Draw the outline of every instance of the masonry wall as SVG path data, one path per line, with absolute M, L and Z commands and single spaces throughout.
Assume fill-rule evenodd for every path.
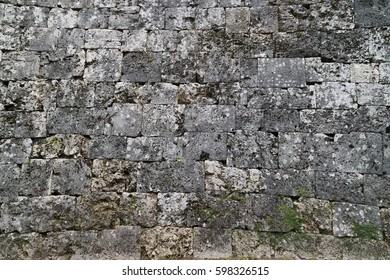
M 390 2 L 385 0 L 55 0 L 0 0 L 0 259 L 203 259 L 208 258 L 389 259 L 390 233 Z

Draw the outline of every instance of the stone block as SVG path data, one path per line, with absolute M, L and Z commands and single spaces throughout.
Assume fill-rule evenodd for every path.
M 165 11 L 165 29 L 172 30 L 184 30 L 195 29 L 195 27 L 196 9 L 191 7 L 182 7 L 178 8 L 167 8 Z
M 32 159 L 23 164 L 19 174 L 19 178 L 14 182 L 18 185 L 16 189 L 19 196 L 27 196 L 31 197 L 42 196 L 46 196 L 51 194 L 51 183 L 53 166 L 51 161 L 47 160 L 36 159 Z
M 0 139 L 0 163 L 11 163 L 22 164 L 28 161 L 32 150 L 32 140 L 28 138 L 23 139 Z
M 89 153 L 89 159 L 126 159 L 127 142 L 127 138 L 123 137 L 111 136 L 105 136 L 103 137 L 94 137 L 91 142 Z
M 21 81 L 17 81 L 15 82 L 10 82 L 7 89 L 4 93 L 5 94 L 4 99 L 2 102 L 6 110 L 19 111 L 44 111 L 51 110 L 55 105 L 55 97 L 57 89 L 57 83 L 53 82 L 37 81 L 38 82 L 28 81 L 25 82 Z
M 241 76 L 240 77 L 242 81 L 242 86 L 247 87 L 254 88 L 258 86 L 258 60 L 256 59 L 241 59 L 240 64 L 240 72 Z
M 386 84 L 390 84 L 390 63 L 382 63 L 380 64 L 379 65 L 379 75 L 380 83 Z
M 130 161 L 113 159 L 107 160 L 101 160 L 97 159 L 93 160 L 92 169 L 92 176 L 91 189 L 101 192 L 135 192 L 137 184 L 137 174 L 139 169 L 139 165 Z
M 315 57 L 311 58 L 305 58 L 305 64 L 306 76 L 307 82 L 347 82 L 351 80 L 351 74 L 352 70 L 351 64 L 347 64 L 331 62 L 322 62 L 320 58 Z
M 390 25 L 390 5 L 387 1 L 383 1 L 377 0 L 372 1 L 356 0 L 355 3 L 355 12 L 356 24 L 360 27 L 379 27 L 383 26 Z
M 4 12 L 3 23 L 9 24 L 13 26 L 28 27 L 35 26 L 46 27 L 48 19 L 50 9 L 46 8 L 37 7 L 23 3 L 17 3 L 25 6 L 6 5 L 4 8 Z
M 314 93 L 316 108 L 325 109 L 350 109 L 357 108 L 357 98 L 354 83 L 335 83 L 331 82 L 329 83 L 323 83 L 319 85 L 310 86 L 310 88 Z
M 297 131 L 300 121 L 299 111 L 295 110 L 283 109 L 274 109 L 270 110 L 263 110 L 262 130 L 269 132 L 278 132 Z
M 73 28 L 77 27 L 78 17 L 78 11 L 77 11 L 70 9 L 69 9 L 54 8 L 50 10 L 47 24 L 50 29 L 52 27 L 57 28 Z
M 162 59 L 160 54 L 148 52 L 149 53 L 129 53 L 123 56 L 123 72 L 122 79 L 123 81 L 138 82 L 161 82 L 161 65 Z
M 148 229 L 143 229 L 140 237 L 141 253 L 141 259 L 190 259 L 193 255 L 193 236 L 192 229 L 188 228 L 170 227 L 156 227 Z
M 12 233 L 8 234 L 0 235 L 0 245 L 2 249 L 0 253 L 0 260 L 28 260 L 37 259 L 37 254 L 39 251 L 42 241 L 41 235 L 37 233 L 20 234 L 18 233 Z
M 215 229 L 195 228 L 194 245 L 194 258 L 208 259 L 229 258 L 232 258 L 231 230 Z
M 62 80 L 57 84 L 56 103 L 57 107 L 84 107 L 89 108 L 94 106 L 95 85 L 93 83 L 89 83 L 84 81 L 76 80 Z
M 108 50 L 100 49 L 96 51 L 87 51 L 86 56 L 86 61 L 89 65 L 85 68 L 84 77 L 85 81 L 118 81 L 121 76 L 122 54 L 119 50 L 111 49 Z
M 179 158 L 174 162 L 144 163 L 141 164 L 137 180 L 137 192 L 153 192 L 157 193 L 160 192 L 165 193 L 170 192 L 187 193 L 191 193 L 203 191 L 204 187 L 204 168 L 201 163 L 192 161 L 185 161 Z
M 188 83 L 179 85 L 179 91 L 177 99 L 178 104 L 188 104 L 209 105 L 218 104 L 218 92 L 215 86 L 196 83 Z
M 390 175 L 374 175 L 368 174 L 364 176 L 364 181 L 363 186 L 365 198 L 365 203 L 369 205 L 373 205 L 381 207 L 390 207 Z
M 175 138 L 171 137 L 140 137 L 136 138 L 128 138 L 128 142 L 126 156 L 127 159 L 133 161 L 143 161 L 150 162 L 154 161 L 173 160 L 181 156 L 181 145 Z
M 177 103 L 179 87 L 173 84 L 167 83 L 158 83 L 151 85 L 145 85 L 140 87 L 138 92 L 140 96 L 152 104 L 165 105 L 172 105 Z M 178 106 L 178 110 L 180 113 L 180 106 Z
M 241 73 L 240 72 L 240 60 L 238 59 L 232 58 L 225 53 L 215 52 L 211 52 L 209 53 L 200 53 L 199 57 L 198 68 L 198 78 L 204 83 L 232 82 L 239 81 Z
M 150 32 L 149 31 L 147 38 L 147 49 L 153 52 L 171 52 L 176 51 L 177 46 L 178 42 L 178 33 L 177 31 L 165 30 L 154 30 Z
M 380 208 L 381 214 L 381 218 L 383 229 L 383 231 L 384 237 L 386 241 L 390 240 L 390 209 L 388 208 L 382 208 L 381 210 Z
M 302 110 L 300 113 L 300 124 L 299 131 L 305 132 L 324 133 L 330 134 L 341 133 L 348 133 L 357 130 L 356 125 L 356 120 L 358 114 L 356 110 L 349 110 L 351 109 L 341 110 L 317 109 L 313 110 Z
M 322 200 L 313 198 L 302 198 L 297 201 L 293 203 L 302 220 L 302 224 L 301 228 L 304 233 L 321 234 L 332 234 L 332 223 L 333 219 L 332 210 L 332 206 L 330 202 L 326 200 Z
M 356 237 L 370 239 L 382 239 L 382 228 L 381 224 L 380 211 L 378 207 L 374 206 L 361 205 L 345 203 L 333 203 L 333 234 L 338 237 L 348 236 L 351 237 Z
M 147 7 L 145 6 L 141 6 L 140 13 L 140 19 L 142 23 L 142 24 L 146 30 L 159 30 L 164 29 L 165 17 L 165 10 L 163 7 L 155 6 L 151 6 Z
M 282 58 L 273 59 L 265 58 L 260 58 L 258 63 L 259 65 L 259 87 L 273 87 L 280 88 L 293 87 L 304 87 L 306 84 L 304 66 L 304 60 L 299 58 L 290 58 L 292 59 Z
M 108 108 L 107 111 L 108 116 L 105 123 L 104 135 L 121 136 L 138 136 L 141 131 L 142 115 L 142 109 L 140 105 L 130 104 L 122 104 L 114 103 L 113 106 Z
M 67 196 L 46 196 L 42 197 L 35 197 L 29 198 L 20 196 L 16 202 L 4 203 L 1 208 L 0 228 L 4 230 L 4 232 L 12 232 L 16 231 L 20 233 L 24 233 L 33 231 L 36 232 L 60 231 L 74 228 L 75 208 L 75 198 Z
M 243 259 L 247 258 L 254 259 L 271 259 L 273 254 L 273 250 L 271 240 L 272 236 L 267 233 L 260 233 L 255 231 L 243 230 L 238 229 L 232 231 L 232 245 L 233 257 L 236 258 Z
M 184 106 L 180 105 L 176 106 L 168 105 L 148 105 L 150 104 L 144 106 L 143 111 L 142 136 L 160 136 L 167 137 L 178 136 L 182 133 L 183 127 L 183 114 Z
M 275 41 L 272 37 L 277 35 L 265 34 L 259 34 L 252 32 L 250 32 L 250 40 L 248 40 L 247 45 L 246 43 L 247 48 L 245 51 L 244 56 L 248 57 L 249 58 L 270 58 L 274 57 Z
M 32 52 L 23 52 L 10 52 L 3 54 L 0 63 L 0 79 L 5 81 L 14 80 L 29 80 L 34 79 L 38 76 L 39 70 L 39 57 L 36 53 Z
M 388 243 L 380 240 L 367 239 L 361 238 L 351 238 L 346 240 L 342 243 L 343 247 L 342 253 L 343 255 L 343 259 L 348 260 L 386 260 L 390 258 L 389 252 L 389 248 Z
M 17 112 L 10 112 L 6 111 L 8 112 L 0 112 L 0 119 L 2 126 L 0 129 L 0 137 L 3 138 L 10 138 L 14 136 L 14 131 L 16 127 Z
M 47 120 L 47 127 L 48 133 L 53 134 L 70 134 L 95 135 L 103 135 L 104 123 L 106 117 L 106 113 L 102 110 L 95 109 L 75 108 L 58 108 L 54 111 L 48 113 Z
M 243 105 L 247 103 L 246 99 L 247 89 L 243 87 L 241 83 L 239 82 L 233 82 L 231 83 L 222 83 L 218 84 L 218 86 L 209 85 L 208 87 L 212 89 L 215 88 L 217 96 L 216 96 L 218 104 L 223 105 L 237 105 L 235 106 Z
M 377 64 L 372 63 L 370 64 L 352 64 L 351 78 L 351 82 L 358 83 L 378 83 L 379 81 L 379 65 Z
M 184 130 L 192 132 L 232 132 L 235 128 L 235 110 L 234 106 L 228 105 L 217 105 L 199 106 L 196 105 L 192 106 L 187 106 L 184 111 Z
M 58 46 L 58 41 L 61 35 L 60 29 L 52 28 L 32 27 L 27 29 L 26 33 L 27 45 L 26 50 L 35 51 L 55 51 Z
M 17 199 L 18 191 L 18 183 L 20 175 L 20 168 L 15 164 L 0 164 L 0 204 L 8 202 L 14 201 Z
M 196 53 L 201 52 L 202 50 L 203 36 L 204 32 L 197 30 L 182 30 L 177 33 L 178 35 L 178 39 L 177 48 L 176 50 L 182 59 L 188 59 L 194 57 Z
M 22 30 L 15 27 L 3 24 L 1 29 L 0 32 L 0 50 L 17 50 L 21 44 L 22 36 Z
M 88 153 L 89 147 L 89 140 L 85 137 L 80 135 L 70 134 L 60 134 L 42 139 L 35 139 L 33 144 L 31 158 L 43 158 L 47 159 L 64 157 L 69 158 L 75 158 L 86 157 Z
M 136 52 L 145 52 L 148 38 L 148 33 L 145 29 L 142 29 L 138 30 L 128 30 L 130 31 L 125 30 L 123 34 L 123 37 L 124 45 L 122 49 L 123 51 Z
M 195 69 L 198 62 L 197 61 L 198 57 L 195 55 L 186 58 L 182 58 L 179 52 L 173 53 L 163 53 L 162 58 L 161 73 L 161 77 L 163 82 L 174 83 L 191 83 L 196 82 L 199 77 Z
M 228 164 L 232 164 L 234 167 L 243 168 L 277 168 L 278 164 L 278 139 L 273 134 L 265 132 L 259 131 L 250 135 L 245 134 L 241 131 L 238 131 L 234 134 L 229 134 L 227 143 L 228 147 Z
M 90 194 L 77 197 L 76 200 L 75 217 L 76 229 L 81 231 L 90 230 L 107 229 L 114 228 L 119 225 L 119 204 L 120 198 L 117 193 L 99 193 L 95 192 Z
M 56 0 L 21 0 L 17 0 L 17 1 L 29 6 L 33 6 L 33 5 L 45 7 L 56 7 L 58 3 L 57 2 Z
M 92 5 L 94 4 L 94 0 L 59 0 L 59 6 L 63 8 L 70 8 L 74 9 L 87 8 Z
M 390 85 L 374 84 L 364 83 L 357 84 L 356 89 L 356 91 L 359 105 L 363 105 L 384 106 L 389 106 L 390 104 Z
M 85 48 L 88 49 L 97 49 L 112 48 L 117 49 L 121 48 L 122 38 L 122 33 L 121 31 L 105 29 L 90 29 L 86 31 L 85 38 Z
M 301 57 L 310 58 L 320 56 L 321 51 L 320 47 L 321 43 L 321 33 L 317 31 L 299 31 L 291 33 L 280 32 L 273 35 L 275 39 L 275 57 L 289 57 L 294 58 Z
M 91 182 L 91 170 L 85 161 L 81 160 L 73 159 L 58 159 L 53 161 L 53 166 L 52 173 L 50 177 L 50 185 L 49 194 L 56 195 L 74 195 L 72 196 L 82 195 L 86 194 L 90 192 Z
M 116 83 L 112 82 L 103 82 L 95 84 L 95 88 L 94 101 L 94 106 L 98 108 L 106 108 L 112 105 L 116 97 L 115 94 L 115 87 Z
M 390 172 L 390 136 L 388 135 L 384 135 L 383 138 L 383 169 L 384 173 L 389 174 Z
M 197 197 L 195 193 L 180 193 L 177 192 L 173 193 L 158 193 L 157 198 L 158 207 L 159 211 L 157 219 L 159 226 L 177 226 L 182 227 L 187 225 L 187 212 L 194 202 L 197 201 Z
M 30 137 L 28 138 L 42 137 L 46 136 L 46 113 L 40 112 L 30 112 L 28 113 L 21 113 L 17 114 L 14 131 L 14 136 L 16 137 L 25 138 Z
M 155 194 L 137 193 L 123 193 L 120 199 L 119 210 L 119 217 L 122 225 L 137 225 L 148 228 L 156 225 L 157 221 L 157 198 Z
M 190 160 L 226 160 L 227 154 L 227 133 L 207 133 L 186 132 L 184 135 L 184 158 Z
M 255 7 L 250 9 L 250 21 L 251 27 L 253 32 L 258 33 L 273 33 L 277 31 L 278 31 L 278 8 L 274 6 L 263 6 L 259 7 Z
M 331 201 L 349 202 L 351 203 L 364 204 L 365 202 L 364 191 L 364 184 L 363 175 L 354 173 L 333 173 L 317 171 L 315 176 L 316 192 L 316 197 L 321 199 L 325 199 Z
M 78 24 L 79 28 L 90 29 L 104 29 L 108 28 L 109 14 L 107 9 L 100 9 L 95 7 L 95 8 L 91 7 L 93 8 L 88 8 L 82 9 L 79 11 L 78 18 Z
M 211 8 L 207 9 L 199 9 L 196 14 L 195 23 L 196 29 L 206 30 L 209 29 L 220 29 L 224 28 L 225 24 L 225 10 L 222 8 Z
M 109 29 L 121 29 L 121 30 L 125 29 L 136 30 L 143 26 L 140 17 L 139 11 L 139 7 L 131 6 L 121 9 L 114 9 L 110 10 L 109 21 Z
M 226 32 L 231 33 L 247 32 L 249 28 L 250 24 L 250 9 L 245 7 L 240 7 L 238 8 L 226 8 Z
M 85 51 L 77 51 L 76 53 L 69 55 L 65 55 L 65 57 L 51 59 L 49 58 L 48 60 L 42 56 L 42 61 L 41 74 L 44 78 L 52 80 L 53 79 L 70 79 L 73 77 L 80 77 L 84 74 L 85 60 Z

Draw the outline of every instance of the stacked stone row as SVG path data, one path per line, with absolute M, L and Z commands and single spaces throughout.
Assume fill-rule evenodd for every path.
M 389 258 L 390 218 L 390 5 L 382 1 L 344 0 L 80 0 L 2 0 L 0 4 L 0 249 L 0 258 L 135 258 L 346 258 Z

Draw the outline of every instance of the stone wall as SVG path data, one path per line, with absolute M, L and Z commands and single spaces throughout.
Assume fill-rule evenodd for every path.
M 390 233 L 390 2 L 381 0 L 0 0 L 0 259 L 202 259 L 207 258 L 296 259 L 389 259 Z

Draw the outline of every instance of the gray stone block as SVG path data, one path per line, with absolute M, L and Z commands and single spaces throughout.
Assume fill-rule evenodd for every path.
M 197 30 L 182 30 L 177 33 L 178 35 L 178 39 L 177 48 L 176 50 L 180 56 L 184 59 L 186 59 L 196 56 L 193 54 L 195 54 L 202 51 L 203 36 L 204 32 Z
M 228 134 L 228 163 L 239 168 L 278 168 L 278 140 L 273 134 L 259 131 L 249 135 L 246 134 L 241 131 L 238 131 L 234 134 Z
M 114 228 L 119 225 L 119 204 L 120 198 L 117 193 L 99 193 L 95 192 L 90 194 L 77 197 L 76 199 L 75 216 L 75 225 L 77 230 L 83 231 L 88 230 L 92 230 L 107 229 Z
M 46 8 L 37 7 L 23 3 L 16 3 L 24 6 L 6 5 L 4 8 L 4 15 L 3 19 L 4 23 L 9 24 L 14 26 L 27 27 L 35 26 L 46 27 L 48 19 L 50 9 Z
M 4 203 L 17 200 L 18 182 L 18 180 L 20 176 L 20 168 L 15 164 L 0 164 L 0 204 Z
M 176 51 L 177 46 L 178 42 L 178 33 L 177 31 L 165 30 L 154 30 L 150 32 L 149 31 L 147 38 L 147 49 L 148 49 L 153 52 L 169 52 Z
M 75 208 L 75 198 L 67 196 L 46 196 L 35 198 L 19 197 L 16 202 L 4 203 L 1 207 L 0 227 L 6 232 L 12 232 L 16 231 L 20 233 L 32 232 L 40 232 L 59 231 L 74 228 Z
M 165 17 L 165 9 L 161 7 L 155 6 L 145 7 L 147 6 L 141 6 L 140 13 L 140 20 L 145 29 L 150 30 L 159 30 L 164 29 Z
M 314 93 L 316 108 L 327 109 L 348 109 L 357 108 L 357 98 L 354 83 L 323 83 L 319 85 L 310 86 L 310 88 Z
M 248 87 L 253 88 L 258 86 L 258 60 L 256 59 L 241 59 L 240 64 L 240 75 L 241 73 L 240 79 L 241 77 L 243 87 Z
M 53 168 L 50 160 L 33 159 L 22 165 L 20 172 L 20 178 L 16 179 L 17 185 L 17 192 L 19 196 L 27 196 L 31 197 L 42 196 L 47 196 L 51 194 L 51 186 L 52 172 Z
M 204 168 L 201 163 L 192 161 L 185 161 L 179 158 L 178 160 L 173 162 L 149 163 L 142 163 L 138 176 L 137 187 L 137 192 L 173 192 L 184 193 L 199 192 L 204 189 Z
M 115 95 L 115 87 L 116 83 L 112 82 L 103 82 L 95 84 L 95 88 L 94 101 L 94 106 L 98 108 L 106 108 L 112 105 L 116 96 Z
M 225 27 L 225 9 L 221 8 L 211 8 L 207 9 L 201 9 L 197 10 L 195 21 L 196 30 L 197 29 L 205 30 L 210 29 L 221 29 Z
M 277 35 L 265 34 L 259 34 L 252 32 L 250 32 L 250 41 L 249 39 L 246 45 L 247 47 L 245 51 L 244 56 L 250 58 L 266 58 L 266 57 L 270 58 L 274 57 L 275 41 L 272 37 Z
M 94 4 L 94 0 L 59 0 L 58 5 L 63 8 L 72 8 L 74 9 L 87 8 L 92 5 Z
M 259 87 L 279 87 L 283 88 L 290 87 L 304 87 L 306 84 L 304 66 L 304 59 L 294 58 L 289 59 L 285 58 L 272 59 L 264 58 L 260 58 L 258 64 L 259 62 Z
M 159 211 L 157 221 L 160 226 L 187 226 L 187 212 L 194 202 L 197 201 L 197 195 L 194 193 L 176 193 L 159 193 L 157 196 L 158 201 L 157 202 Z
M 106 112 L 102 110 L 95 109 L 75 108 L 58 108 L 54 111 L 48 113 L 47 120 L 47 129 L 49 134 L 70 134 L 95 135 L 103 135 L 104 123 L 106 116 Z
M 84 75 L 84 79 L 88 81 L 118 81 L 121 76 L 122 59 L 123 55 L 119 50 L 111 49 L 108 50 L 100 49 L 96 51 L 87 51 L 86 56 L 86 61 L 89 65 L 85 69 Z
M 191 7 L 182 7 L 178 8 L 169 8 L 165 9 L 165 29 L 172 30 L 182 30 L 195 29 L 195 27 L 196 9 Z
M 78 17 L 78 11 L 77 11 L 70 9 L 69 9 L 54 8 L 50 10 L 49 15 L 48 21 L 47 23 L 49 28 L 53 27 L 56 28 L 73 28 L 77 27 Z
M 119 214 L 120 220 L 122 225 L 138 225 L 144 227 L 154 227 L 157 223 L 157 197 L 155 194 L 137 193 L 123 193 L 120 199 L 119 210 Z
M 105 123 L 104 135 L 123 136 L 137 136 L 141 133 L 142 113 L 142 109 L 140 105 L 130 104 L 122 104 L 114 103 L 113 106 L 108 108 L 107 111 L 108 116 Z
M 84 74 L 85 60 L 85 52 L 81 50 L 73 54 L 69 55 L 66 54 L 64 57 L 59 58 L 47 59 L 43 56 L 41 56 L 42 60 L 41 74 L 44 78 L 49 79 L 70 79 L 73 77 L 80 77 Z
M 232 257 L 231 231 L 222 229 L 215 229 L 195 228 L 194 245 L 194 257 L 204 259 L 228 258 Z
M 122 81 L 139 82 L 161 82 L 161 63 L 162 59 L 160 54 L 148 52 L 149 53 L 129 53 L 124 55 L 122 63 L 123 65 L 123 70 Z
M 79 28 L 89 29 L 93 28 L 104 29 L 108 28 L 109 14 L 107 10 L 105 9 L 94 8 L 90 7 L 92 8 L 81 9 L 79 12 L 78 17 L 78 24 Z
M 2 25 L 2 29 L 0 31 L 0 50 L 16 50 L 20 46 L 22 38 L 22 30 L 12 26 L 7 25 L 3 24 L 5 25 Z
M 390 25 L 390 3 L 386 1 L 375 0 L 373 1 L 355 0 L 355 14 L 356 22 L 359 27 L 378 27 L 383 26 Z
M 234 106 L 228 105 L 223 105 L 215 106 L 217 105 L 199 106 L 187 106 L 184 111 L 184 130 L 191 132 L 232 132 L 235 128 L 235 110 Z
M 183 114 L 184 106 L 180 105 L 176 106 L 168 105 L 145 105 L 143 110 L 142 136 L 161 136 L 165 137 L 178 136 L 182 133 L 183 127 Z
M 45 7 L 56 7 L 58 3 L 57 4 L 57 0 L 20 0 L 22 1 L 17 0 L 20 4 L 20 2 L 26 5 L 31 6 L 35 5 Z
M 117 48 L 117 49 L 121 48 L 122 42 L 122 33 L 121 31 L 105 29 L 90 29 L 86 31 L 85 38 L 85 48 L 88 49 L 92 49 Z
M 14 137 L 18 137 L 22 138 L 23 137 L 27 138 L 44 137 L 46 136 L 46 113 L 40 112 L 30 112 L 28 113 L 21 113 L 17 114 L 14 131 Z
M 137 138 L 128 138 L 127 142 L 127 146 L 126 159 L 133 161 L 144 161 L 148 162 L 157 161 L 170 160 L 174 160 L 182 155 L 181 144 L 175 138 L 171 137 L 139 137 Z
M 198 78 L 204 83 L 230 82 L 240 81 L 240 59 L 231 58 L 228 54 L 214 51 L 207 53 L 200 53 L 199 57 L 198 66 Z
M 247 133 L 251 133 L 252 132 L 261 130 L 264 124 L 264 110 L 252 108 L 248 108 L 244 106 L 237 106 L 236 109 L 236 125 L 235 125 L 237 130 L 241 130 Z
M 148 33 L 145 29 L 142 29 L 138 30 L 132 30 L 128 31 L 126 29 L 123 34 L 123 38 L 124 44 L 122 49 L 123 51 L 136 52 L 145 52 L 148 38 Z
M 379 71 L 380 83 L 386 84 L 390 84 L 390 63 L 381 63 L 379 66 Z
M 21 234 L 17 233 L 6 234 L 0 235 L 0 245 L 3 249 L 0 253 L 0 260 L 28 260 L 37 259 L 37 255 L 39 254 L 39 249 L 41 248 L 42 238 L 40 234 L 36 233 Z
M 175 104 L 177 103 L 179 87 L 173 84 L 167 83 L 157 83 L 155 84 L 142 86 L 139 90 L 139 94 L 144 98 L 151 101 L 150 102 L 151 104 L 168 105 Z
M 232 241 L 233 257 L 236 257 L 240 259 L 248 258 L 253 259 L 270 259 L 273 254 L 273 250 L 271 240 L 272 236 L 267 233 L 260 233 L 255 231 L 243 230 L 238 229 L 232 231 Z
M 61 35 L 60 29 L 52 28 L 32 27 L 27 29 L 26 33 L 27 41 L 27 45 L 26 49 L 32 51 L 55 51 L 58 46 L 58 41 Z
M 351 77 L 351 72 L 352 72 L 350 64 L 337 63 L 327 62 L 326 63 L 321 61 L 321 58 L 317 57 L 312 58 L 308 57 L 309 58 L 305 58 L 305 62 L 306 78 L 308 82 L 346 82 L 350 81 Z
M 91 146 L 89 152 L 89 159 L 125 159 L 126 157 L 127 142 L 127 138 L 123 137 L 111 136 L 105 136 L 103 137 L 94 137 L 91 142 Z
M 320 56 L 321 51 L 320 47 L 321 43 L 321 33 L 316 31 L 311 31 L 307 32 L 303 31 L 300 31 L 291 33 L 283 32 L 279 32 L 274 35 L 275 47 L 275 57 L 289 57 L 293 58 L 302 57 L 313 57 Z
M 306 233 L 321 234 L 332 234 L 332 223 L 333 219 L 332 210 L 332 206 L 330 201 L 311 198 L 302 198 L 295 202 L 294 203 L 295 208 L 296 206 L 298 212 L 302 219 L 302 231 Z
M 13 163 L 22 164 L 28 161 L 32 150 L 32 140 L 28 138 L 23 139 L 0 139 L 0 163 Z
M 363 187 L 365 198 L 365 204 L 372 205 L 382 207 L 390 207 L 390 176 L 388 175 L 380 176 L 382 175 L 377 175 L 365 174 L 364 179 Z
M 58 89 L 56 95 L 56 103 L 57 107 L 93 107 L 94 103 L 95 91 L 95 86 L 93 83 L 89 83 L 84 81 L 76 80 L 61 80 L 57 85 Z
M 0 129 L 0 137 L 3 138 L 10 138 L 14 136 L 14 131 L 16 127 L 17 112 L 0 112 L 0 121 L 2 125 L 2 126 Z
M 305 132 L 324 133 L 330 134 L 341 133 L 348 133 L 356 130 L 356 120 L 358 114 L 356 110 L 338 110 L 318 109 L 313 110 L 302 110 L 300 113 L 300 124 L 299 131 Z
M 135 192 L 137 183 L 137 174 L 139 169 L 139 165 L 130 161 L 113 159 L 107 160 L 98 160 L 93 160 L 92 169 L 92 174 L 91 189 L 101 192 Z
M 247 32 L 249 28 L 250 24 L 250 9 L 245 7 L 241 7 L 239 8 L 226 8 L 226 32 L 231 33 Z
M 184 135 L 184 158 L 191 160 L 226 160 L 227 154 L 227 133 L 206 133 L 186 132 Z
M 331 201 L 336 201 L 363 204 L 365 201 L 364 193 L 363 192 L 364 188 L 364 184 L 363 175 L 359 174 L 351 173 L 335 173 L 323 172 L 317 171 L 315 176 L 316 192 L 317 190 L 316 196 L 317 198 L 324 199 Z
M 274 109 L 270 110 L 263 110 L 263 119 L 262 130 L 269 132 L 278 132 L 297 131 L 299 126 L 300 120 L 299 112 L 297 110 L 279 109 Z
M 352 64 L 351 73 L 351 82 L 358 83 L 378 83 L 379 81 L 379 64 L 375 63 L 371 63 L 369 64 Z
M 122 9 L 112 10 L 110 11 L 109 20 L 109 29 L 127 29 L 134 30 L 139 29 L 142 25 L 142 23 L 140 19 L 139 8 L 140 7 L 130 6 Z
M 161 67 L 161 78 L 163 82 L 174 83 L 191 83 L 196 82 L 199 77 L 196 71 L 196 68 L 198 57 L 194 54 L 186 58 L 181 57 L 180 53 L 177 52 L 173 53 L 163 53 L 161 59 L 162 64 Z
M 375 84 L 363 83 L 359 83 L 356 87 L 356 91 L 359 105 L 363 105 L 384 106 L 390 106 L 390 85 Z
M 278 31 L 278 8 L 274 6 L 260 6 L 262 7 L 258 7 L 252 8 L 250 10 L 250 21 L 251 27 L 253 32 L 258 33 L 273 33 L 277 31 Z
M 39 70 L 39 57 L 36 53 L 32 52 L 27 52 L 21 51 L 23 52 L 10 52 L 3 54 L 0 63 L 0 79 L 5 81 L 14 80 L 29 80 L 34 79 L 38 76 Z
M 344 236 L 365 238 L 372 239 L 382 239 L 382 228 L 381 224 L 380 211 L 378 207 L 372 206 L 354 204 L 344 203 L 333 203 L 333 234 L 338 237 L 342 237 Z
M 190 83 L 186 83 L 179 86 L 179 91 L 177 101 L 180 104 L 188 104 L 209 105 L 218 104 L 218 98 L 219 98 L 217 89 L 213 86 L 208 84 Z

